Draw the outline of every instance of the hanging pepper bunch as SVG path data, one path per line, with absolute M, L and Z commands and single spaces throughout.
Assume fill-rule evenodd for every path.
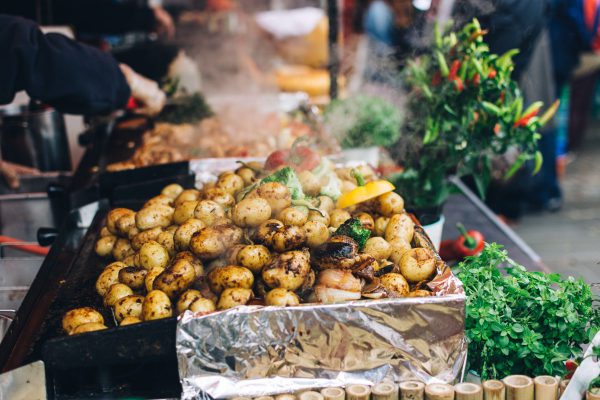
M 476 19 L 456 32 L 446 32 L 443 36 L 436 26 L 432 47 L 424 55 L 410 63 L 406 73 L 406 80 L 409 85 L 410 95 L 408 106 L 408 113 L 402 134 L 403 145 L 399 146 L 400 161 L 405 167 L 404 172 L 394 177 L 394 182 L 405 198 L 413 202 L 409 207 L 416 208 L 433 207 L 443 203 L 449 193 L 450 183 L 446 180 L 449 175 L 471 175 L 475 178 L 479 191 L 483 195 L 491 177 L 491 160 L 493 156 L 505 153 L 509 148 L 517 147 L 521 154 L 515 163 L 505 174 L 510 178 L 527 160 L 535 160 L 535 173 L 541 168 L 542 158 L 537 148 L 540 128 L 552 118 L 558 106 L 558 101 L 545 111 L 541 102 L 537 102 L 526 108 L 517 83 L 511 76 L 514 67 L 513 58 L 519 51 L 512 50 L 502 55 L 492 54 L 484 40 L 485 33 Z

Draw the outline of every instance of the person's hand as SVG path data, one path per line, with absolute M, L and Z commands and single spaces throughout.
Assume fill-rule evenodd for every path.
M 37 169 L 31 167 L 13 163 L 6 161 L 0 161 L 0 172 L 5 181 L 11 189 L 18 189 L 20 185 L 20 176 L 22 175 L 35 176 L 40 175 L 40 171 Z
M 165 34 L 167 38 L 172 39 L 175 34 L 175 26 L 173 20 L 171 16 L 162 6 L 156 6 L 152 8 L 155 16 L 157 32 L 160 34 Z
M 138 110 L 141 113 L 151 115 L 158 114 L 164 106 L 166 99 L 165 93 L 161 90 L 156 82 L 142 76 L 134 71 L 128 66 L 124 64 L 120 64 L 120 68 L 124 75 L 129 85 L 133 98 L 137 101 L 143 104 L 142 108 Z

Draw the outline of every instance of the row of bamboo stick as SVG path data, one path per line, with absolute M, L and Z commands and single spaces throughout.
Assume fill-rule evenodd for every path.
M 540 376 L 533 379 L 523 375 L 513 375 L 501 380 L 492 380 L 484 381 L 482 385 L 471 383 L 461 383 L 454 385 L 435 383 L 427 385 L 418 381 L 407 381 L 398 385 L 388 382 L 381 383 L 373 386 L 359 385 L 350 385 L 345 388 L 326 388 L 319 391 L 306 391 L 296 394 L 284 394 L 276 396 L 265 396 L 254 398 L 254 400 L 558 400 L 561 392 L 566 388 L 569 380 L 561 381 L 551 376 Z M 231 400 L 253 400 L 246 397 L 237 397 Z

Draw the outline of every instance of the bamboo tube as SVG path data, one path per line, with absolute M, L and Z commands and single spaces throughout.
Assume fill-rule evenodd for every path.
M 371 392 L 370 386 L 360 385 L 350 385 L 345 388 L 346 394 L 346 400 L 369 400 Z
M 502 379 L 506 386 L 506 400 L 534 400 L 534 387 L 533 380 L 527 376 L 521 375 L 513 375 Z
M 318 392 L 314 391 L 306 391 L 300 394 L 299 393 L 298 399 L 301 400 L 324 400 L 324 398 L 322 394 Z
M 481 386 L 473 383 L 460 383 L 454 386 L 455 392 L 455 400 L 483 400 L 483 392 Z
M 539 376 L 534 378 L 535 394 L 535 400 L 558 400 L 558 391 L 559 381 L 555 377 L 549 376 Z
M 281 394 L 276 396 L 275 399 L 276 400 L 296 400 L 296 396 L 293 394 L 287 393 L 289 394 Z
M 400 383 L 400 400 L 424 400 L 424 392 L 425 386 L 422 382 L 416 381 L 409 381 Z
M 321 390 L 321 393 L 325 400 L 345 400 L 345 392 L 343 389 L 339 388 L 325 388 Z
M 426 385 L 425 390 L 425 400 L 454 400 L 454 388 L 448 384 L 436 383 Z
M 383 382 L 373 386 L 371 393 L 373 400 L 398 400 L 398 387 L 394 383 L 388 382 Z
M 484 400 L 505 400 L 505 386 L 503 382 L 498 380 L 489 380 L 483 382 Z
M 570 381 L 570 379 L 564 379 L 563 381 L 562 379 L 559 385 L 559 398 L 560 398 L 566 389 Z

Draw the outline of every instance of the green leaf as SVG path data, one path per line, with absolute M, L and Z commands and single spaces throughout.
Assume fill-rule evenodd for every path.
M 536 175 L 541 169 L 543 162 L 543 156 L 541 152 L 540 151 L 536 151 L 534 158 L 535 162 L 534 168 L 532 174 L 532 175 Z
M 526 158 L 521 154 L 514 163 L 505 174 L 504 179 L 507 180 L 513 177 L 516 172 L 520 169 L 526 160 Z

